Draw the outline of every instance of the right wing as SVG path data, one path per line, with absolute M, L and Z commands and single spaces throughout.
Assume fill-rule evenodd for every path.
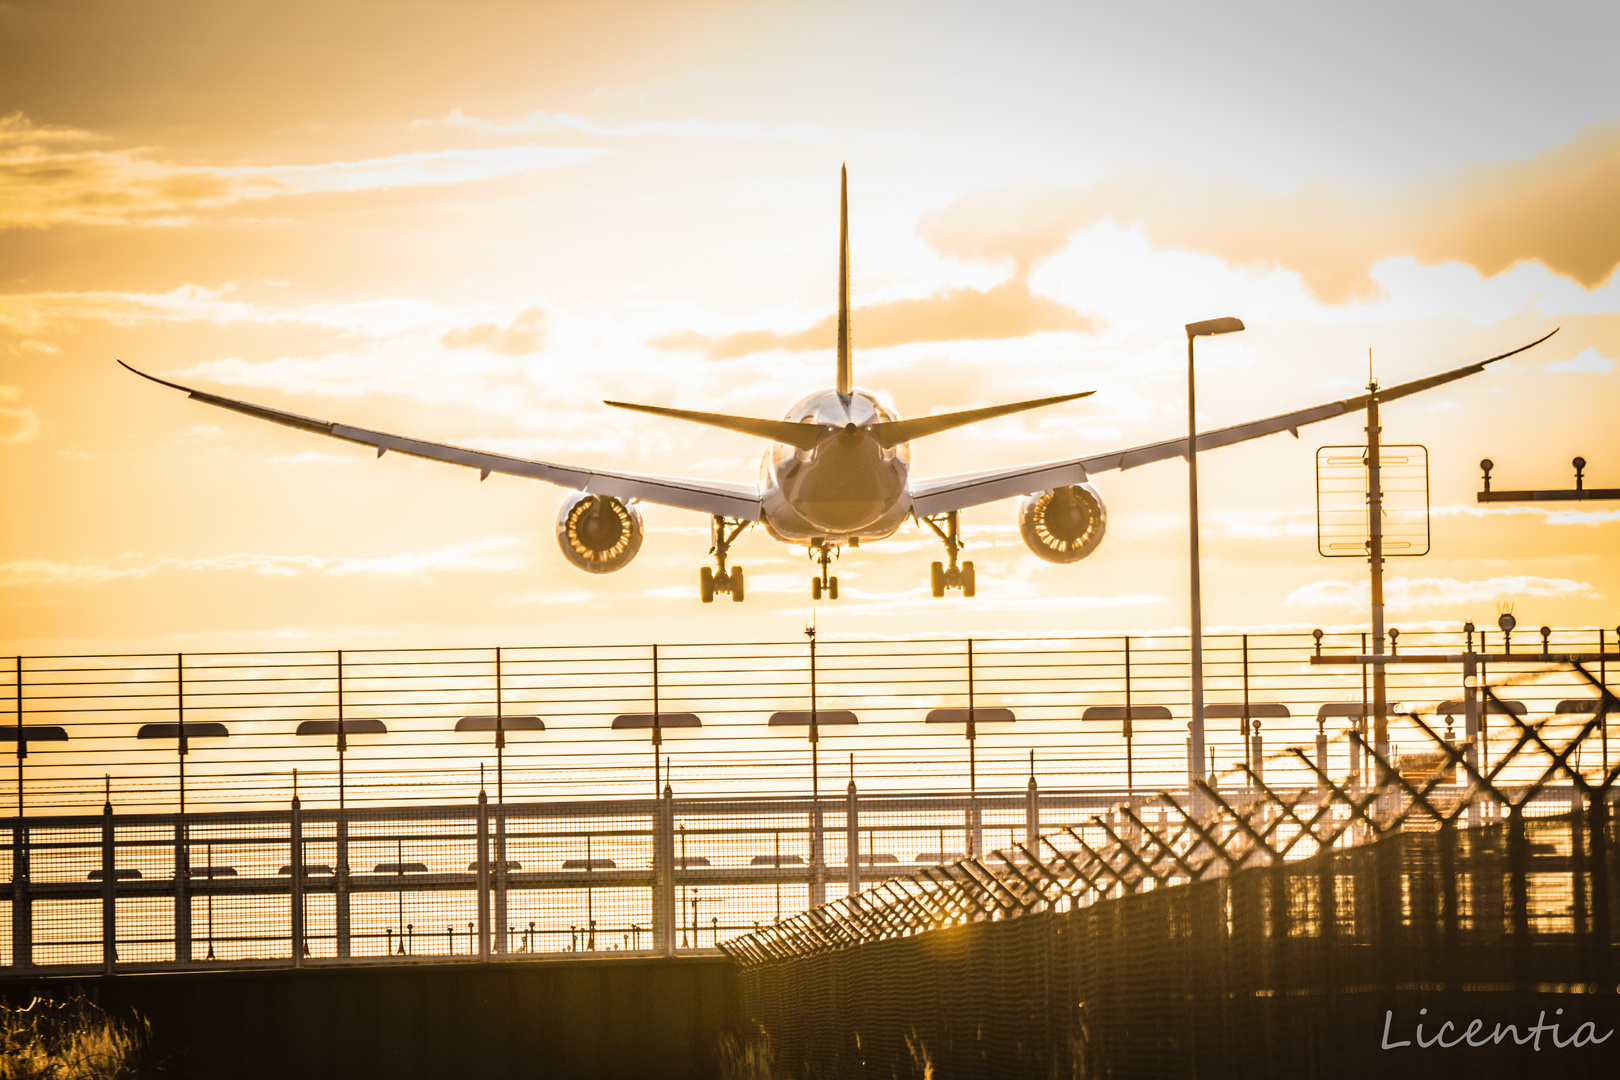
M 662 505 L 755 522 L 762 519 L 761 501 L 756 487 L 749 485 L 621 473 L 554 464 L 490 452 L 425 441 L 314 418 L 216 395 L 151 376 L 120 361 L 121 366 L 151 381 L 185 392 L 191 398 L 267 421 L 376 448 L 379 455 L 391 451 L 478 469 L 483 479 L 493 472 L 536 479 L 567 489 Z
M 911 486 L 915 515 L 925 517 L 1085 481 L 1090 473 L 1118 469 L 1122 470 L 1188 454 L 1188 438 L 1179 437 L 1132 448 L 1059 461 L 916 481 Z M 1286 430 L 1297 436 L 1299 427 L 1365 409 L 1370 394 L 1361 395 L 1296 411 L 1197 434 L 1197 450 L 1201 452 Z M 1555 334 L 1556 330 L 1515 350 L 1451 370 L 1375 391 L 1382 404 L 1482 371 L 1486 365 L 1532 348 Z

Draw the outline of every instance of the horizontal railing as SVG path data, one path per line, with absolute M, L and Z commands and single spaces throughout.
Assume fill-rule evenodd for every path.
M 846 788 L 825 797 L 609 800 L 498 804 L 485 798 L 458 805 L 267 811 L 34 816 L 1 822 L 10 876 L 0 893 L 12 916 L 0 922 L 0 961 L 13 971 L 80 973 L 218 967 L 506 960 L 572 952 L 651 954 L 714 948 L 718 940 L 793 916 L 826 899 L 892 877 L 900 867 L 939 864 L 1050 823 L 1081 823 L 1124 793 L 1040 791 L 903 796 Z
M 17 768 L 0 783 L 0 804 L 24 814 L 97 811 L 109 799 L 120 813 L 285 807 L 296 792 L 310 808 L 472 803 L 482 785 L 507 802 L 654 796 L 667 778 L 687 796 L 767 795 L 857 774 L 864 790 L 1016 788 L 1032 771 L 1048 788 L 1140 791 L 1187 785 L 1190 681 L 1186 637 L 1143 635 L 1127 637 L 816 641 L 813 672 L 810 642 L 687 645 L 13 658 L 0 666 L 0 740 L 9 740 Z M 1276 784 L 1305 785 L 1313 778 L 1284 748 L 1325 743 L 1326 763 L 1341 773 L 1359 767 L 1349 735 L 1373 709 L 1366 666 L 1312 662 L 1316 655 L 1350 657 L 1370 652 L 1367 634 L 1255 634 L 1205 636 L 1206 773 L 1233 776 L 1258 763 Z M 1494 629 L 1489 635 L 1413 631 L 1386 644 L 1404 654 L 1435 653 L 1437 660 L 1388 667 L 1391 753 L 1426 752 L 1427 741 L 1406 713 L 1418 712 L 1462 738 L 1465 673 L 1455 655 L 1475 651 L 1481 680 L 1504 686 L 1503 697 L 1524 714 L 1566 729 L 1593 690 L 1552 656 L 1573 653 L 1612 657 L 1615 639 L 1605 630 L 1520 631 L 1509 643 Z M 1477 737 L 1487 764 L 1512 743 L 1513 728 L 1486 712 Z M 1582 753 L 1610 761 L 1606 730 Z M 821 738 L 813 750 L 807 737 L 813 699 Z M 1606 685 L 1609 661 L 1598 658 L 1591 672 Z

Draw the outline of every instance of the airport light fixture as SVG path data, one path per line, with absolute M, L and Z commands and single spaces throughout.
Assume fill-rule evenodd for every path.
M 1187 380 L 1189 509 L 1191 718 L 1190 722 L 1189 781 L 1205 779 L 1205 748 L 1203 702 L 1199 536 L 1197 489 L 1194 344 L 1196 338 L 1244 331 L 1245 325 L 1233 316 L 1186 324 L 1187 344 Z

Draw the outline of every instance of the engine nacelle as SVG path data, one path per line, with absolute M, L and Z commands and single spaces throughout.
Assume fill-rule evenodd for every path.
M 1099 492 L 1088 482 L 1028 496 L 1021 502 L 1019 514 L 1020 531 L 1027 546 L 1035 554 L 1046 561 L 1062 564 L 1077 562 L 1093 553 L 1103 539 L 1106 527 L 1106 509 Z
M 557 521 L 557 539 L 563 555 L 574 566 L 589 573 L 604 574 L 615 572 L 627 566 L 639 551 L 644 533 L 642 518 L 637 508 L 614 497 L 580 492 L 571 495 L 563 502 Z

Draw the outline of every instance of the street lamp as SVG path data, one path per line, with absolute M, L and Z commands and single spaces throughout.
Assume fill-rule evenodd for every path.
M 1194 344 L 1195 338 L 1244 331 L 1244 324 L 1234 316 L 1187 324 L 1187 363 L 1189 506 L 1191 719 L 1190 723 L 1189 780 L 1202 780 L 1205 775 L 1204 727 L 1198 508 L 1197 493 Z

